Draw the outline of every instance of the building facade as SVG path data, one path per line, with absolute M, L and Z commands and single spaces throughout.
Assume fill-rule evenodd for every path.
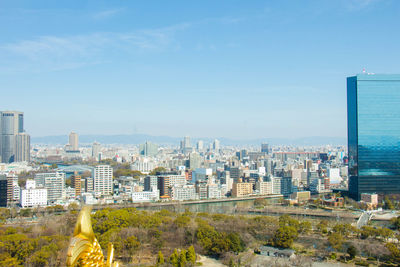
M 139 151 L 140 155 L 153 157 L 157 155 L 158 151 L 158 145 L 153 143 L 149 142 L 146 141 L 145 143 L 140 145 L 139 147 Z
M 6 163 L 11 163 L 17 161 L 29 161 L 30 157 L 30 137 L 24 131 L 24 121 L 22 112 L 14 111 L 2 111 L 0 114 L 0 150 L 1 162 Z M 17 148 L 19 153 L 17 158 Z
M 349 171 L 349 192 L 350 196 L 359 200 L 362 193 L 395 194 L 400 194 L 400 79 L 400 75 L 380 75 L 360 74 L 356 76 L 347 78 L 348 135 Z
M 47 198 L 48 204 L 60 203 L 61 202 L 66 199 L 65 190 L 65 182 L 66 176 L 64 172 L 54 172 L 52 173 L 39 173 L 35 175 L 35 186 L 39 187 L 43 187 L 48 190 L 47 191 Z
M 111 166 L 107 165 L 99 165 L 95 167 L 94 172 L 94 177 L 93 181 L 94 191 L 96 194 L 103 195 L 108 195 L 112 194 L 113 190 L 113 185 L 112 181 L 113 177 L 113 170 Z
M 26 182 L 26 188 L 21 190 L 20 193 L 19 203 L 22 208 L 35 207 L 42 206 L 46 206 L 47 204 L 48 199 L 47 198 L 47 194 L 48 190 L 44 188 L 36 188 L 36 184 L 34 180 L 29 180 L 29 178 Z
M 78 151 L 79 149 L 79 137 L 77 133 L 73 132 L 72 131 L 69 135 L 69 144 L 72 151 Z

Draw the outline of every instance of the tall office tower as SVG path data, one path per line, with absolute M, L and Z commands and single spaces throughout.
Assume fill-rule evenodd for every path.
M 193 149 L 192 149 L 190 141 L 190 137 L 186 136 L 181 142 L 181 151 L 186 154 L 189 153 L 191 153 Z
M 7 207 L 7 176 L 5 175 L 0 175 L 0 207 Z
M 16 144 L 15 161 L 19 162 L 23 161 L 28 162 L 30 161 L 30 137 L 28 134 L 24 133 L 18 133 L 16 136 Z
M 74 189 L 75 187 L 75 197 L 77 197 L 81 195 L 81 177 L 76 171 L 71 177 L 71 185 Z
M 77 133 L 73 132 L 72 131 L 69 135 L 69 145 L 71 146 L 71 150 L 75 151 L 79 150 L 79 138 Z
M 349 192 L 350 196 L 359 200 L 362 193 L 377 193 L 381 195 L 390 194 L 400 194 L 400 137 L 400 75 L 380 75 L 360 74 L 356 76 L 347 78 L 348 134 L 349 172 Z
M 94 184 L 93 182 L 94 188 L 94 192 L 97 194 L 104 195 L 108 195 L 112 194 L 113 190 L 113 185 L 112 187 L 113 181 L 112 182 L 113 174 L 113 168 L 108 165 L 99 165 L 95 167 L 94 172 Z
M 65 186 L 65 181 L 66 177 L 65 173 L 61 172 L 54 172 L 52 173 L 41 173 L 35 174 L 35 183 L 38 187 L 42 187 L 46 188 L 48 193 L 47 194 L 48 204 L 53 204 L 57 202 L 63 201 L 66 197 Z
M 262 143 L 261 146 L 261 152 L 268 154 L 269 152 L 269 145 L 266 143 Z
M 4 111 L 0 113 L 0 121 L 1 119 L 0 128 L 0 139 L 1 161 L 4 163 L 9 163 L 17 161 L 16 155 L 17 143 L 17 135 L 24 133 L 23 122 L 23 113 L 16 111 Z M 29 158 L 29 154 L 30 148 L 25 147 L 30 144 L 24 143 L 19 143 L 18 148 L 23 147 L 27 155 L 23 158 Z M 26 141 L 27 137 L 29 141 L 29 136 L 27 136 L 18 140 L 22 141 Z
M 216 139 L 215 139 L 213 143 L 213 150 L 217 152 L 218 151 L 220 150 L 220 141 Z
M 185 136 L 183 142 L 184 140 L 183 144 L 184 148 L 188 148 L 191 147 L 190 138 L 189 136 Z
M 94 142 L 92 146 L 92 157 L 96 159 L 98 161 L 102 160 L 101 159 L 100 155 L 101 151 L 101 146 L 98 142 Z
M 202 152 L 204 148 L 204 144 L 202 140 L 199 140 L 197 143 L 197 150 L 198 152 Z
M 147 141 L 145 143 L 140 145 L 139 149 L 140 155 L 146 156 L 150 156 L 152 157 L 157 155 L 158 151 L 158 145 Z

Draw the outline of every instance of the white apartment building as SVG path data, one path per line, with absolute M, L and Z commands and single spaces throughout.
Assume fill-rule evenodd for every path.
M 95 167 L 94 172 L 94 192 L 98 195 L 109 195 L 113 193 L 113 180 L 112 182 L 113 174 L 113 170 L 111 166 L 107 165 L 99 165 Z
M 170 186 L 182 186 L 186 184 L 187 183 L 186 176 L 184 175 L 168 175 L 170 180 Z
M 35 175 L 35 182 L 37 187 L 43 187 L 47 189 L 47 196 L 48 204 L 52 204 L 56 203 L 61 202 L 66 199 L 65 186 L 65 181 L 66 177 L 65 173 L 61 172 L 55 172 L 51 173 L 39 173 Z
M 136 170 L 138 171 L 147 173 L 152 171 L 156 166 L 156 164 L 152 159 L 145 157 L 144 158 L 140 158 L 133 163 L 132 166 L 132 170 Z
M 273 177 L 272 180 L 272 194 L 281 194 L 281 190 L 282 178 L 280 177 Z
M 136 192 L 132 193 L 132 202 L 143 202 L 158 201 L 159 199 L 159 190 L 155 190 L 153 191 L 148 191 Z
M 272 182 L 267 182 L 261 181 L 263 182 L 256 182 L 256 190 L 262 195 L 266 195 L 273 194 L 273 186 Z
M 36 185 L 34 180 L 27 180 L 26 183 L 26 189 L 24 189 L 20 190 L 20 196 L 19 203 L 22 208 L 30 207 L 45 206 L 47 205 L 47 189 L 43 188 L 36 188 Z
M 209 199 L 217 199 L 221 198 L 221 191 L 218 185 L 216 184 L 208 184 L 207 189 L 207 194 Z
M 198 199 L 198 194 L 196 193 L 196 189 L 194 185 L 184 185 L 182 186 L 173 186 L 171 189 L 171 198 L 174 200 L 184 201 L 185 200 L 193 200 Z

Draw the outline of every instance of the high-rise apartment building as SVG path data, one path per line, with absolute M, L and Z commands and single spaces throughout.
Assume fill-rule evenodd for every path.
M 112 194 L 113 190 L 113 185 L 112 187 L 113 181 L 113 170 L 111 166 L 107 165 L 99 165 L 95 167 L 94 172 L 94 184 L 93 182 L 94 188 L 94 192 L 97 194 L 104 195 L 108 195 Z
M 64 172 L 54 172 L 52 173 L 41 173 L 35 174 L 35 185 L 39 187 L 43 187 L 47 189 L 47 198 L 48 204 L 53 204 L 55 203 L 64 201 L 66 197 L 65 186 L 65 182 L 66 176 Z
M 399 144 L 400 138 L 400 75 L 360 74 L 356 76 L 347 78 L 348 135 L 349 171 L 349 192 L 352 197 L 358 199 L 362 193 L 395 194 L 400 194 L 400 148 Z
M 18 176 L 17 176 L 13 174 L 8 174 L 7 177 L 7 202 L 8 204 L 18 200 L 19 199 L 19 195 Z
M 71 150 L 75 151 L 79 150 L 79 137 L 77 133 L 73 132 L 72 131 L 69 135 L 69 143 Z
M 4 163 L 9 163 L 17 161 L 30 161 L 30 139 L 28 134 L 24 133 L 23 122 L 23 113 L 16 111 L 2 111 L 0 114 L 0 151 L 1 161 Z
M 155 187 L 157 188 L 158 178 L 157 176 L 153 176 L 149 175 L 151 176 L 146 176 L 144 180 L 144 191 L 151 191 L 151 189 Z
M 169 193 L 170 181 L 170 177 L 168 176 L 158 176 L 157 179 L 157 187 L 160 193 L 160 197 L 163 196 L 168 195 Z
M 8 186 L 7 176 L 5 175 L 0 175 L 0 207 L 7 207 L 7 202 L 8 194 L 7 190 Z
M 76 171 L 75 174 L 71 176 L 71 185 L 75 190 L 75 197 L 79 197 L 81 194 L 81 177 Z

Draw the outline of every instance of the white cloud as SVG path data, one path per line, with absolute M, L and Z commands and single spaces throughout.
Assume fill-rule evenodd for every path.
M 115 9 L 111 9 L 100 11 L 92 15 L 92 18 L 98 20 L 104 19 L 112 17 L 116 15 L 124 10 L 123 8 L 113 8 Z
M 174 34 L 191 26 L 187 23 L 163 28 L 121 33 L 108 33 L 106 32 L 83 35 L 65 36 L 42 36 L 35 39 L 22 41 L 0 45 L 0 71 L 5 72 L 11 72 L 32 71 L 36 72 L 78 68 L 87 65 L 97 64 L 107 60 L 107 55 L 109 54 L 130 56 L 136 53 L 149 52 L 158 52 L 180 45 L 175 41 Z
M 376 3 L 380 1 L 381 0 L 345 0 L 345 4 L 347 8 L 347 9 L 352 10 L 358 10 L 366 8 L 371 6 Z

